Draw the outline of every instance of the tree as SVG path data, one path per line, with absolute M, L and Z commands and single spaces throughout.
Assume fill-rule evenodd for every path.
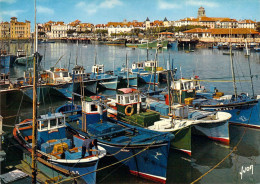
M 260 22 L 257 22 L 256 27 L 256 29 L 259 33 L 260 31 Z
M 76 32 L 76 30 L 67 30 L 67 34 L 72 34 Z

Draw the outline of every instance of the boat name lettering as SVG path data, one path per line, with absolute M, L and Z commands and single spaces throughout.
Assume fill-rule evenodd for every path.
M 53 129 L 48 132 L 49 134 L 54 132 L 58 132 L 58 129 Z
M 239 119 L 240 120 L 243 122 L 245 122 L 249 120 L 244 116 L 240 116 Z
M 241 172 L 238 173 L 241 175 L 241 179 L 242 181 L 243 174 L 247 172 L 250 172 L 250 170 L 253 176 L 253 165 L 251 165 L 247 167 L 242 166 L 241 168 Z
M 131 150 L 125 149 L 124 148 L 120 150 L 123 152 L 129 152 Z

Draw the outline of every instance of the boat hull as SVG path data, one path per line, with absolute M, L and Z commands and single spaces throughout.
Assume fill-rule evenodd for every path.
M 166 182 L 166 177 L 168 157 L 169 149 L 170 145 L 168 144 L 152 145 L 149 149 L 145 150 L 148 145 L 138 146 L 136 146 L 132 148 L 129 146 L 121 146 L 110 144 L 108 144 L 104 142 L 99 142 L 102 140 L 98 140 L 100 145 L 106 149 L 108 153 L 114 155 L 115 158 L 120 161 L 126 159 L 130 157 L 134 157 L 125 162 L 126 166 L 128 166 L 130 173 L 131 173 L 140 177 L 157 182 L 164 183 Z M 117 153 L 119 154 L 114 154 Z
M 119 82 L 117 77 L 113 78 L 102 79 L 98 80 L 98 84 L 103 88 L 107 89 L 116 90 L 118 85 L 118 81 Z
M 228 120 L 223 120 L 225 121 L 222 121 L 214 123 L 204 123 L 193 125 L 194 129 L 192 132 L 193 134 L 198 135 L 205 136 L 215 141 L 220 142 L 224 144 L 229 145 L 230 141 L 229 134 L 229 127 Z
M 238 125 L 240 126 L 249 127 L 257 129 L 260 129 L 260 102 L 259 100 L 255 100 L 253 101 L 238 103 L 223 105 L 215 105 L 200 106 L 201 110 L 202 109 L 213 111 L 222 111 L 230 113 L 232 116 L 229 121 L 231 125 L 232 124 Z
M 183 152 L 191 156 L 192 152 L 191 147 L 192 142 L 191 139 L 191 135 L 192 129 L 190 125 L 179 130 L 177 130 L 173 132 L 175 136 L 174 140 L 171 143 L 171 147 L 175 149 Z
M 107 139 L 100 138 L 93 134 L 83 132 L 78 128 L 71 126 L 70 125 L 71 131 L 76 131 L 80 137 L 84 136 L 88 136 L 91 138 L 97 138 L 98 144 L 104 148 L 110 155 L 115 157 L 119 161 L 126 165 L 129 169 L 130 173 L 156 182 L 165 183 L 166 181 L 167 166 L 168 162 L 168 157 L 170 145 L 170 140 L 162 142 L 157 142 L 150 140 L 148 142 L 144 141 L 135 143 L 134 141 L 129 142 L 125 141 L 115 138 L 114 137 L 115 141 L 105 140 Z M 158 132 L 158 136 L 163 134 L 159 133 Z M 98 127 L 102 127 L 99 124 Z M 148 129 L 144 131 L 149 131 Z

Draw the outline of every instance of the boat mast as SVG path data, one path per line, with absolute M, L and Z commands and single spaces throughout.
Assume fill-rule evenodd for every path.
M 127 88 L 129 88 L 129 74 L 128 63 L 127 52 L 126 54 L 126 63 L 127 77 Z
M 232 53 L 231 38 L 231 32 L 230 35 L 230 46 L 229 44 L 230 48 L 230 54 L 231 68 L 232 72 L 233 84 L 235 96 L 235 101 L 237 98 L 237 89 L 235 76 L 234 67 Z
M 156 71 L 157 69 L 156 68 L 158 56 L 158 47 L 156 50 L 155 60 L 154 65 L 154 77 L 153 90 L 155 92 L 156 76 Z
M 35 1 L 35 17 L 34 21 L 35 21 L 34 46 L 34 50 L 35 56 L 34 54 L 33 70 L 34 68 L 33 77 L 33 115 L 32 134 L 32 183 L 35 184 L 36 184 L 37 170 L 37 160 L 36 149 L 37 141 L 36 143 L 37 132 L 36 130 L 37 126 L 37 122 L 36 118 L 37 114 L 37 97 L 36 74 L 36 61 L 38 57 L 37 56 L 37 33 L 36 14 L 36 0 Z

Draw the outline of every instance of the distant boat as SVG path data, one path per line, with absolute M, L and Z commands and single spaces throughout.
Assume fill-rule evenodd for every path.
M 55 41 L 53 40 L 42 40 L 40 41 L 39 39 L 38 43 L 55 43 Z
M 158 40 L 150 42 L 147 40 L 145 41 L 141 41 L 141 43 L 134 44 L 132 43 L 127 43 L 126 45 L 127 47 L 131 47 L 146 48 L 167 48 L 168 42 L 167 40 L 163 41 L 156 41 Z
M 118 38 L 110 41 L 105 41 L 104 43 L 105 45 L 118 46 L 125 46 L 126 42 L 126 41 L 127 40 Z
M 34 57 L 33 53 L 32 55 L 20 57 L 16 58 L 15 62 L 14 63 L 18 65 L 28 66 L 32 66 Z M 41 61 L 43 56 L 41 55 L 40 54 L 39 61 L 40 63 Z
M 254 47 L 254 51 L 259 52 L 260 52 L 260 47 L 256 46 L 258 47 Z
M 223 55 L 230 55 L 230 52 L 223 52 Z M 234 53 L 231 54 L 234 55 Z

